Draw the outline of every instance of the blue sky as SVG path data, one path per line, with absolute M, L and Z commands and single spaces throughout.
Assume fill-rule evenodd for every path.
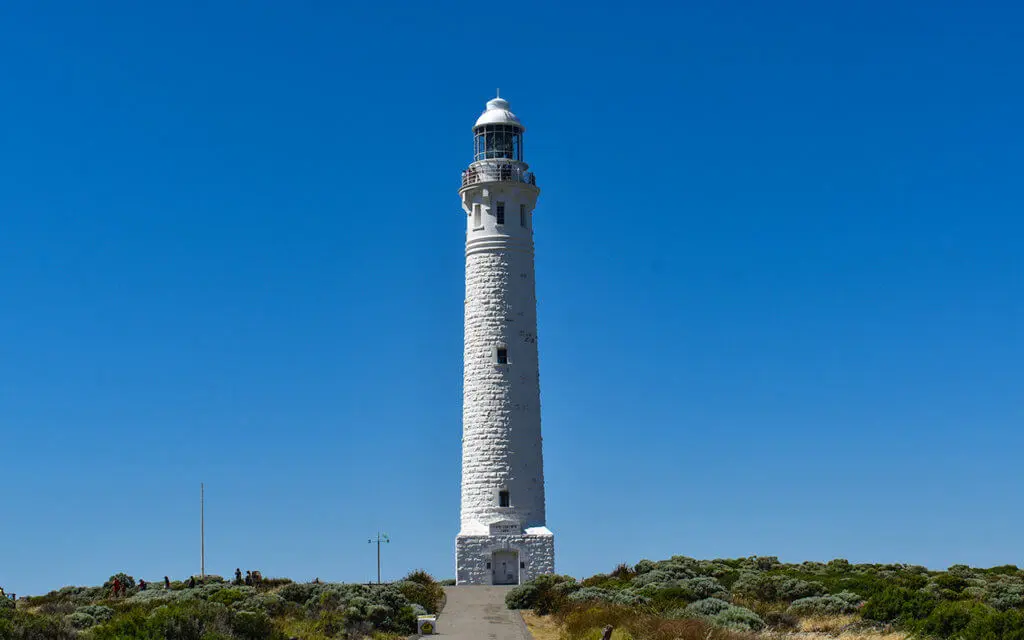
M 553 4 L 549 3 L 9 2 L 0 7 L 0 446 L 0 585 L 19 594 L 100 581 L 118 570 L 153 579 L 199 572 L 199 482 L 207 484 L 207 570 L 228 575 L 236 566 L 299 579 L 368 580 L 376 573 L 369 537 L 380 528 L 394 540 L 383 552 L 386 580 L 418 567 L 451 578 L 458 525 L 464 221 L 457 195 L 459 173 L 471 159 L 471 124 L 498 86 L 528 127 L 525 150 L 542 190 L 535 220 L 548 513 L 560 572 L 584 576 L 645 557 L 776 555 L 789 562 L 843 557 L 859 562 L 1022 564 L 1024 309 L 1022 194 L 1024 11 L 1018 3 L 780 2 Z

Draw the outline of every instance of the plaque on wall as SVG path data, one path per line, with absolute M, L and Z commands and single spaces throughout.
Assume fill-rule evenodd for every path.
M 490 524 L 490 535 L 516 535 L 521 533 L 522 531 L 520 524 L 514 521 L 498 521 Z

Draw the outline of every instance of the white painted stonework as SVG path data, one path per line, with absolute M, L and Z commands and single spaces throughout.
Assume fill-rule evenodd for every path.
M 509 138 L 501 138 L 476 158 L 463 175 L 462 203 L 467 219 L 461 527 L 456 540 L 456 579 L 458 584 L 516 584 L 540 574 L 554 573 L 554 536 L 546 527 L 542 449 L 532 215 L 539 191 L 522 157 L 522 126 L 503 99 L 488 101 L 487 109 L 473 127 L 480 152 L 495 125 L 516 133 L 514 153 Z M 503 207 L 504 221 L 498 219 Z

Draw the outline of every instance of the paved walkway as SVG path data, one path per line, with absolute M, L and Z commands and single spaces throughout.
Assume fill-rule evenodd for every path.
M 505 607 L 504 598 L 511 587 L 477 586 L 444 587 L 447 599 L 443 610 L 438 618 L 437 635 L 454 640 L 533 640 L 518 612 L 509 610 Z

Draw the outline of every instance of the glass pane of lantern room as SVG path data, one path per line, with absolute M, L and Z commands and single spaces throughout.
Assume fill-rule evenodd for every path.
M 512 138 L 513 148 L 513 159 L 518 161 L 522 161 L 520 142 L 520 136 L 518 133 L 514 133 Z

